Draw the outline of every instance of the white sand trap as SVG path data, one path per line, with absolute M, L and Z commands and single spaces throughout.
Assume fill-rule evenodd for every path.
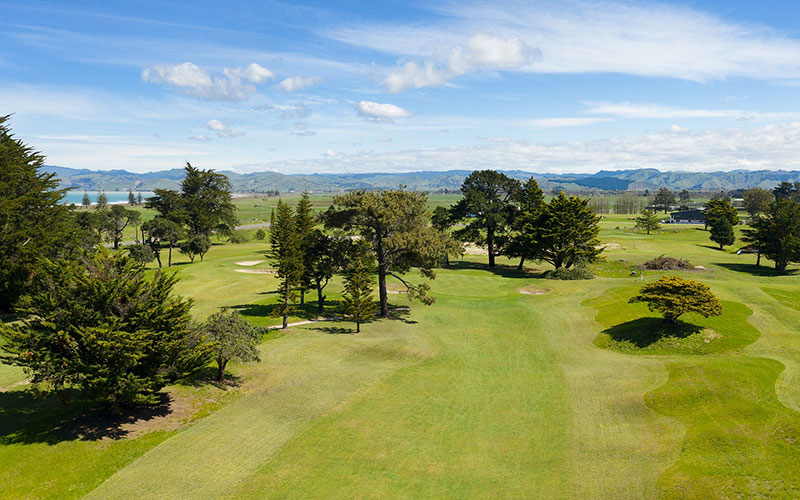
M 266 262 L 265 260 L 253 260 L 249 261 L 240 261 L 235 263 L 236 265 L 243 266 L 253 266 Z
M 476 245 L 472 243 L 469 243 L 464 246 L 464 253 L 467 255 L 488 255 L 488 250 L 485 248 Z
M 253 274 L 275 274 L 275 270 L 263 269 L 235 269 L 235 272 Z
M 551 290 L 546 288 L 542 288 L 533 286 L 528 286 L 518 289 L 519 293 L 530 295 L 543 295 L 551 292 Z
M 604 250 L 620 250 L 624 248 L 620 245 L 616 243 L 604 243 L 606 244 L 601 244 L 596 246 L 595 248 L 597 249 Z

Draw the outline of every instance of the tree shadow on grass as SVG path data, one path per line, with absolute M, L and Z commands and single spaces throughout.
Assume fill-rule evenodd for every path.
M 663 338 L 670 337 L 684 338 L 703 331 L 703 327 L 680 321 L 673 323 L 666 321 L 662 318 L 654 317 L 645 317 L 619 324 L 604 330 L 614 341 L 623 342 L 628 342 L 639 348 L 645 348 L 657 342 Z
M 354 328 L 349 328 L 330 326 L 322 326 L 313 328 L 315 330 L 330 334 L 336 335 L 345 334 L 351 335 L 356 333 Z
M 304 320 L 314 319 L 321 315 L 331 314 L 339 309 L 341 305 L 341 301 L 331 300 L 326 300 L 323 313 L 319 313 L 316 301 L 307 301 L 305 304 L 296 306 L 295 311 L 292 315 L 300 318 Z M 273 312 L 277 309 L 278 305 L 277 303 L 270 304 L 241 304 L 230 307 L 244 316 L 257 317 L 272 317 Z
M 93 441 L 105 439 L 121 439 L 129 433 L 121 426 L 141 420 L 148 420 L 169 415 L 171 399 L 167 393 L 159 393 L 159 401 L 153 405 L 131 407 L 118 412 L 105 407 L 100 407 L 81 400 L 75 400 L 63 405 L 54 397 L 42 397 L 35 394 L 30 390 L 0 392 L 0 445 L 43 443 L 52 445 L 65 441 Z M 77 391 L 69 391 L 69 395 L 73 397 L 78 396 Z
M 205 366 L 199 369 L 187 376 L 176 381 L 176 385 L 195 387 L 200 387 L 210 385 L 222 390 L 227 390 L 231 388 L 237 388 L 241 386 L 242 382 L 242 378 L 238 376 L 226 372 L 224 381 L 220 381 L 216 380 L 217 368 L 215 364 Z
M 450 266 L 443 269 L 452 270 L 475 270 L 488 271 L 503 277 L 506 278 L 529 278 L 534 274 L 526 270 L 521 270 L 517 269 L 516 265 L 504 265 L 498 264 L 492 268 L 488 267 L 488 264 L 470 261 L 451 261 Z
M 796 269 L 788 269 L 782 273 L 776 270 L 772 267 L 764 266 L 756 266 L 755 264 L 733 263 L 713 263 L 716 265 L 732 271 L 750 274 L 756 276 L 765 276 L 769 277 L 778 276 L 789 276 L 797 274 L 798 270 Z
M 718 245 L 717 246 L 705 244 L 697 244 L 697 246 L 707 248 L 713 250 L 720 251 L 724 251 L 724 249 L 720 249 Z

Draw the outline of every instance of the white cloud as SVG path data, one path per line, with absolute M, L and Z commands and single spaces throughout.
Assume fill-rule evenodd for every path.
M 188 137 L 189 141 L 190 140 L 201 142 L 205 142 L 212 141 L 210 140 L 212 139 L 205 135 L 199 134 L 201 135 L 196 135 Z
M 478 34 L 468 39 L 466 46 L 457 45 L 451 49 L 445 60 L 438 64 L 428 60 L 421 64 L 413 61 L 406 62 L 390 72 L 384 80 L 384 84 L 390 92 L 397 93 L 410 89 L 442 85 L 452 78 L 479 70 L 501 70 L 516 69 L 542 56 L 539 50 L 529 46 L 516 36 L 505 39 L 482 34 Z
M 439 61 L 439 68 L 444 71 L 451 54 L 442 52 L 441 47 L 453 47 L 476 33 L 490 33 L 499 40 L 523 39 L 541 50 L 543 57 L 518 64 L 519 59 L 488 57 L 493 61 L 505 61 L 505 69 L 537 73 L 618 73 L 649 77 L 668 77 L 702 82 L 741 77 L 763 80 L 800 81 L 800 40 L 761 25 L 731 21 L 701 10 L 663 3 L 596 0 L 568 0 L 564 2 L 510 0 L 499 4 L 473 1 L 435 4 L 435 22 L 412 26 L 397 24 L 369 24 L 345 27 L 323 33 L 336 40 L 407 58 L 422 58 Z M 477 39 L 473 46 L 474 61 L 481 61 L 479 54 L 495 55 L 491 47 L 498 44 L 483 44 Z M 386 86 L 394 91 L 421 86 L 410 83 L 399 84 L 401 77 L 395 76 Z M 502 54 L 515 54 L 506 47 Z
M 361 101 L 358 106 L 358 112 L 360 114 L 368 119 L 379 121 L 392 121 L 393 119 L 407 117 L 411 116 L 411 112 L 393 104 L 372 102 L 373 101 Z
M 392 141 L 391 137 L 381 137 L 375 139 L 376 142 L 380 142 L 385 143 L 392 142 Z
M 533 119 L 525 120 L 519 123 L 522 126 L 541 129 L 550 128 L 558 128 L 591 125 L 601 123 L 613 122 L 617 120 L 613 118 L 593 117 L 561 117 L 559 118 L 553 118 Z
M 219 138 L 230 138 L 237 137 L 246 135 L 244 131 L 232 129 L 222 122 L 216 119 L 213 119 L 207 122 L 206 127 L 210 130 L 214 131 Z
M 800 169 L 800 121 L 753 129 L 739 128 L 675 134 L 669 131 L 658 133 L 580 142 L 532 143 L 501 138 L 487 139 L 473 147 L 447 147 L 385 152 L 350 154 L 328 152 L 320 159 L 302 159 L 270 162 L 265 168 L 289 173 L 310 172 L 403 172 L 430 170 L 473 169 L 502 168 L 536 172 L 569 173 L 586 173 L 604 170 L 642 168 L 695 171 L 778 169 Z M 330 156 L 335 156 L 335 161 L 327 161 Z
M 336 152 L 331 149 L 327 149 L 323 154 L 324 157 L 328 157 L 328 158 L 336 156 Z
M 165 84 L 175 88 L 182 93 L 208 99 L 238 101 L 242 101 L 257 93 L 256 84 L 262 84 L 275 77 L 272 72 L 253 62 L 245 68 L 223 68 L 223 76 L 212 77 L 208 71 L 190 62 L 185 62 L 177 65 L 155 65 L 143 69 L 141 75 L 142 81 L 149 83 L 156 83 Z
M 317 77 L 309 77 L 295 76 L 286 78 L 277 85 L 280 89 L 288 93 L 291 93 L 303 88 L 309 87 L 317 84 L 322 80 Z
M 705 118 L 721 118 L 747 120 L 751 119 L 782 120 L 800 119 L 800 112 L 762 112 L 734 109 L 677 108 L 655 104 L 618 103 L 602 102 L 584 102 L 588 107 L 587 113 L 609 115 L 621 118 L 644 119 L 682 119 Z
M 686 127 L 680 126 L 676 124 L 674 124 L 667 128 L 667 132 L 674 134 L 681 134 L 690 132 L 690 129 Z

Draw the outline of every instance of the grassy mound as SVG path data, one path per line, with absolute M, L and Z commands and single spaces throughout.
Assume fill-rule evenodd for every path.
M 676 499 L 739 498 L 800 498 L 800 476 L 797 472 L 797 465 L 800 461 L 800 420 L 797 413 L 785 407 L 775 395 L 775 382 L 785 366 L 772 359 L 732 356 L 689 359 L 669 364 L 669 382 L 645 396 L 646 404 L 657 413 L 679 419 L 687 428 L 685 441 L 678 461 L 663 473 L 659 479 L 660 498 Z
M 596 319 L 605 329 L 595 337 L 594 344 L 599 347 L 634 354 L 688 354 L 693 355 L 717 353 L 742 347 L 755 341 L 759 335 L 758 330 L 748 323 L 747 319 L 753 312 L 743 304 L 723 300 L 723 316 L 707 318 L 694 314 L 687 314 L 676 323 L 667 323 L 660 317 L 654 317 L 645 304 L 627 304 L 628 299 L 636 293 L 639 287 L 620 287 L 607 290 L 603 295 L 583 303 L 598 310 Z

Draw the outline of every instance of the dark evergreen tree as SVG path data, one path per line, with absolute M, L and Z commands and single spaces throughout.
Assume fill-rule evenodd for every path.
M 315 223 L 315 219 L 308 192 L 304 190 L 296 208 L 295 215 L 297 234 L 302 249 L 306 249 L 312 245 L 312 241 Z M 313 269 L 311 260 L 313 256 L 308 252 L 304 252 L 304 271 L 300 283 L 299 291 L 300 295 L 300 305 L 305 304 L 305 292 L 313 285 Z
M 770 204 L 768 211 L 762 216 L 756 217 L 751 223 L 754 233 L 752 237 L 763 255 L 773 260 L 776 270 L 783 272 L 791 262 L 800 262 L 800 204 L 788 198 L 778 198 Z
M 589 200 L 573 196 L 566 197 L 562 192 L 543 207 L 538 218 L 528 220 L 522 229 L 536 259 L 551 263 L 557 269 L 562 267 L 569 268 L 578 262 L 592 262 L 600 253 L 598 236 L 600 217 L 595 215 L 589 205 Z
M 110 254 L 104 250 L 84 257 L 79 262 L 67 260 L 44 261 L 29 292 L 21 301 L 17 311 L 26 319 L 22 322 L 0 326 L 2 336 L 3 362 L 23 367 L 32 382 L 45 392 L 60 391 L 74 386 L 82 390 L 85 397 L 117 405 L 157 402 L 156 394 L 170 379 L 194 368 L 202 361 L 201 347 L 189 349 L 187 343 L 191 302 L 174 295 L 173 288 L 177 278 L 160 272 L 150 279 L 141 266 L 120 253 Z
M 185 216 L 185 221 L 192 235 L 200 234 L 210 237 L 214 232 L 224 235 L 230 235 L 238 223 L 236 216 L 236 208 L 232 201 L 231 186 L 228 177 L 213 170 L 205 170 L 194 168 L 188 161 L 185 170 L 185 175 L 181 183 L 181 203 Z
M 271 250 L 269 256 L 274 259 L 279 281 L 278 297 L 278 303 L 273 311 L 273 315 L 282 318 L 284 328 L 288 327 L 288 317 L 295 309 L 299 290 L 304 273 L 304 256 L 300 246 L 301 242 L 297 230 L 297 226 L 291 206 L 279 200 L 274 222 L 271 233 Z
M 725 246 L 732 245 L 735 241 L 735 237 L 734 232 L 729 220 L 723 216 L 712 220 L 710 231 L 710 239 L 719 245 L 721 251 Z
M 517 268 L 522 271 L 526 259 L 534 258 L 533 249 L 526 237 L 523 234 L 523 227 L 527 224 L 537 219 L 544 206 L 544 194 L 537 182 L 532 176 L 522 186 L 515 197 L 515 200 L 517 204 L 518 212 L 513 219 L 511 226 L 516 233 L 511 239 L 506 251 L 507 255 L 521 258 Z
M 41 170 L 45 157 L 14 137 L 8 124 L 9 116 L 0 116 L 0 229 L 0 308 L 0 312 L 9 312 L 20 296 L 27 292 L 30 281 L 39 266 L 38 261 L 42 257 L 55 259 L 66 257 L 79 245 L 81 233 L 76 225 L 68 207 L 61 203 L 68 189 L 61 189 L 55 174 Z
M 675 204 L 676 200 L 674 193 L 666 187 L 660 188 L 655 197 L 653 202 L 653 206 L 664 210 L 664 213 L 667 213 L 671 205 Z
M 95 210 L 96 209 L 101 211 L 106 209 L 108 204 L 108 199 L 106 194 L 102 191 L 100 191 L 97 197 L 97 201 L 95 206 Z
M 356 333 L 360 333 L 360 327 L 362 322 L 367 321 L 374 318 L 376 308 L 372 295 L 374 288 L 374 281 L 366 264 L 365 256 L 362 254 L 354 257 L 348 269 L 344 279 L 343 308 L 343 315 L 348 319 L 356 323 Z
M 132 191 L 129 191 L 128 196 L 128 204 L 131 206 L 135 206 L 136 204 L 136 199 Z
M 85 208 L 89 208 L 91 205 L 91 200 L 89 196 L 88 192 L 84 191 L 83 197 L 82 200 L 82 206 Z

